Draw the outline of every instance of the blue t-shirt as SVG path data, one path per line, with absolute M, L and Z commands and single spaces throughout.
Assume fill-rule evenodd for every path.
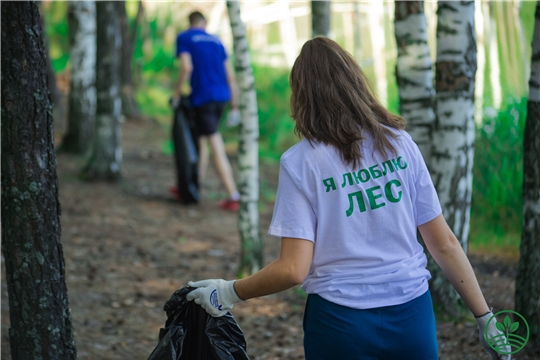
M 190 81 L 192 90 L 191 97 L 191 104 L 195 107 L 211 102 L 225 102 L 230 100 L 230 91 L 228 86 L 224 63 L 224 61 L 228 58 L 224 47 L 218 38 L 205 32 L 201 29 L 190 28 L 178 35 L 176 53 L 177 58 L 182 53 L 186 52 L 190 54 L 193 62 L 193 69 Z

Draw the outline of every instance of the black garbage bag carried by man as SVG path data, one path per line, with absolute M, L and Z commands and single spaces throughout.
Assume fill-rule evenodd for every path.
M 194 302 L 186 300 L 186 296 L 194 287 L 185 287 L 176 291 L 165 304 L 164 309 L 167 314 L 167 320 L 164 328 L 160 329 L 158 345 L 147 360 L 250 360 L 246 352 L 246 343 L 243 333 L 230 312 L 220 317 L 212 317 L 201 307 Z
M 170 101 L 174 111 L 172 134 L 174 147 L 175 162 L 177 177 L 177 184 L 173 191 L 177 193 L 175 195 L 183 204 L 198 203 L 200 198 L 198 179 L 198 150 L 196 138 L 194 131 L 193 116 L 188 97 L 183 97 L 177 102 Z

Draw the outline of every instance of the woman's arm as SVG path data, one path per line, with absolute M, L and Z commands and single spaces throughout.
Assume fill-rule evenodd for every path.
M 241 299 L 246 300 L 252 298 L 263 296 L 283 291 L 303 282 L 308 273 L 313 257 L 313 242 L 302 239 L 284 237 L 282 240 L 280 257 L 255 274 L 243 279 L 238 280 L 234 285 L 236 292 Z
M 482 316 L 490 311 L 482 293 L 471 265 L 462 248 L 461 245 L 444 219 L 443 215 L 439 215 L 438 217 L 429 222 L 418 227 L 424 241 L 430 253 L 440 267 L 455 289 L 464 301 L 475 317 Z
M 186 298 L 194 301 L 205 309 L 210 315 L 216 317 L 222 316 L 232 309 L 235 303 L 252 298 L 276 293 L 287 289 L 302 282 L 307 275 L 312 262 L 313 250 L 313 242 L 304 239 L 282 238 L 281 253 L 279 259 L 273 262 L 255 274 L 240 280 L 227 281 L 220 279 L 211 279 L 187 283 L 191 286 L 198 288 L 187 294 Z

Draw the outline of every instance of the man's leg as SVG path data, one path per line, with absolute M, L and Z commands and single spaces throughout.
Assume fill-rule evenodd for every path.
M 230 163 L 226 154 L 224 145 L 221 133 L 217 132 L 213 134 L 208 136 L 208 138 L 212 152 L 212 155 L 217 172 L 229 195 L 230 199 L 234 200 L 238 200 L 238 193 L 234 179 L 232 173 L 232 169 Z
M 208 144 L 208 136 L 200 136 L 198 140 L 199 146 L 198 172 L 199 184 L 203 183 L 205 178 L 208 166 L 209 155 Z

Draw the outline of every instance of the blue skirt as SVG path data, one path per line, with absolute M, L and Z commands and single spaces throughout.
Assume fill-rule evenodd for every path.
M 438 348 L 436 334 L 436 326 L 431 297 L 429 290 L 423 295 L 404 304 L 370 309 L 353 309 L 330 302 L 317 295 L 309 294 L 306 305 L 303 324 L 304 332 L 304 346 L 306 360 L 340 360 L 344 359 L 359 360 L 438 360 Z

